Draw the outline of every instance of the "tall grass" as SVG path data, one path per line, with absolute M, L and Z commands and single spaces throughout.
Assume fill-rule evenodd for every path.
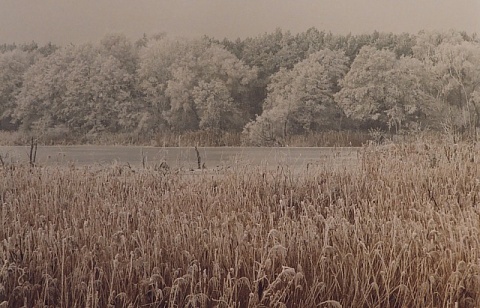
M 240 132 L 217 131 L 198 131 L 178 133 L 172 132 L 166 132 L 153 134 L 125 133 L 101 133 L 93 135 L 77 134 L 53 130 L 46 133 L 37 134 L 37 132 L 12 132 L 0 131 L 0 145 L 27 145 L 33 136 L 42 145 L 76 145 L 81 144 L 104 145 L 139 145 L 173 147 L 188 147 L 199 146 L 203 147 L 236 146 L 242 146 L 249 143 L 244 141 Z M 359 147 L 373 139 L 368 132 L 344 131 L 327 131 L 300 135 L 296 135 L 288 136 L 284 143 L 285 146 L 309 147 L 315 146 L 318 147 L 346 147 L 350 146 Z
M 241 133 L 231 132 L 209 131 L 202 131 L 178 133 L 170 132 L 151 134 L 142 134 L 134 132 L 130 133 L 101 133 L 88 135 L 84 134 L 76 134 L 65 132 L 56 133 L 56 131 L 38 134 L 35 132 L 12 132 L 0 131 L 0 145 L 26 145 L 33 136 L 41 145 L 76 145 L 81 144 L 104 145 L 137 145 L 160 146 L 170 147 L 201 146 L 241 146 Z
M 98 307 L 415 307 L 480 307 L 480 225 L 478 149 L 472 145 L 455 145 L 415 143 L 388 147 L 365 147 L 359 167 L 335 171 L 328 168 L 306 168 L 304 173 L 291 172 L 283 168 L 238 167 L 216 174 L 209 172 L 187 175 L 117 167 L 104 170 L 89 168 L 34 168 L 15 166 L 2 169 L 0 177 L 1 206 L 0 251 L 0 304 L 9 307 L 27 306 Z
M 368 132 L 356 131 L 326 131 L 324 132 L 310 133 L 302 135 L 298 135 L 288 136 L 285 144 L 289 146 L 304 147 L 360 147 L 365 144 L 372 140 L 372 136 Z

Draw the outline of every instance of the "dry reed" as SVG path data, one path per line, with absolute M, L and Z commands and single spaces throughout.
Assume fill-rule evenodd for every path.
M 478 149 L 472 145 L 416 144 L 364 148 L 360 166 L 338 171 L 308 168 L 302 175 L 280 168 L 237 167 L 218 174 L 204 173 L 188 176 L 171 172 L 163 173 L 119 167 L 102 170 L 87 168 L 31 168 L 27 166 L 10 166 L 0 170 L 1 225 L 0 232 L 0 305 L 7 307 L 138 307 L 455 307 L 480 307 L 480 225 Z

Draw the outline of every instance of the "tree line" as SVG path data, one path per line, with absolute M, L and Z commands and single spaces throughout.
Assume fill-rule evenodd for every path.
M 359 35 L 336 35 L 312 28 L 296 35 L 280 29 L 251 38 L 232 40 L 218 40 L 207 36 L 195 39 L 171 38 L 162 33 L 132 41 L 122 34 L 108 34 L 99 42 L 64 46 L 29 44 L 0 44 L 0 130 L 86 135 L 94 137 L 103 133 L 128 133 L 150 135 L 163 132 L 218 131 L 243 132 L 245 143 L 255 145 L 281 144 L 288 136 L 331 130 L 356 129 L 375 129 L 397 133 L 420 129 L 474 131 L 480 124 L 480 41 L 477 36 L 458 31 L 438 32 L 422 31 L 416 34 L 375 33 Z

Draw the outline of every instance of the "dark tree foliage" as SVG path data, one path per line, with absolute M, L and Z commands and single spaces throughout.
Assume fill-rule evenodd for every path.
M 0 45 L 0 53 L 4 53 L 8 51 L 11 51 L 17 49 L 17 45 L 15 43 L 9 44 L 4 43 Z

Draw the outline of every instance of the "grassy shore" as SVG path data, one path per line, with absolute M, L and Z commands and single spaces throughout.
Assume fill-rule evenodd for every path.
M 102 170 L 86 168 L 7 166 L 0 170 L 1 223 L 0 234 L 0 307 L 41 307 L 50 306 L 73 307 L 432 307 L 480 307 L 480 183 L 479 152 L 474 145 L 429 144 L 418 142 L 413 144 L 364 147 L 360 167 L 334 171 L 310 168 L 303 174 L 294 174 L 283 168 L 268 171 L 259 167 L 238 167 L 213 175 L 209 172 L 187 175 L 169 171 L 115 167 Z
M 13 132 L 0 131 L 0 146 L 28 145 L 33 137 L 40 145 L 82 145 L 86 144 L 95 145 L 126 145 L 170 147 L 190 147 L 199 146 L 203 147 L 242 146 L 250 146 L 251 144 L 245 140 L 240 132 L 200 131 L 179 133 L 169 132 L 152 134 L 132 133 L 122 133 L 112 134 L 106 133 L 94 135 L 88 135 L 68 134 L 63 132 L 37 133 L 39 132 L 31 133 L 13 131 Z M 276 146 L 314 147 L 345 147 L 352 146 L 357 147 L 367 143 L 375 139 L 369 132 L 363 131 L 328 131 L 299 135 L 293 135 L 288 137 Z M 267 143 L 263 146 L 272 146 Z

